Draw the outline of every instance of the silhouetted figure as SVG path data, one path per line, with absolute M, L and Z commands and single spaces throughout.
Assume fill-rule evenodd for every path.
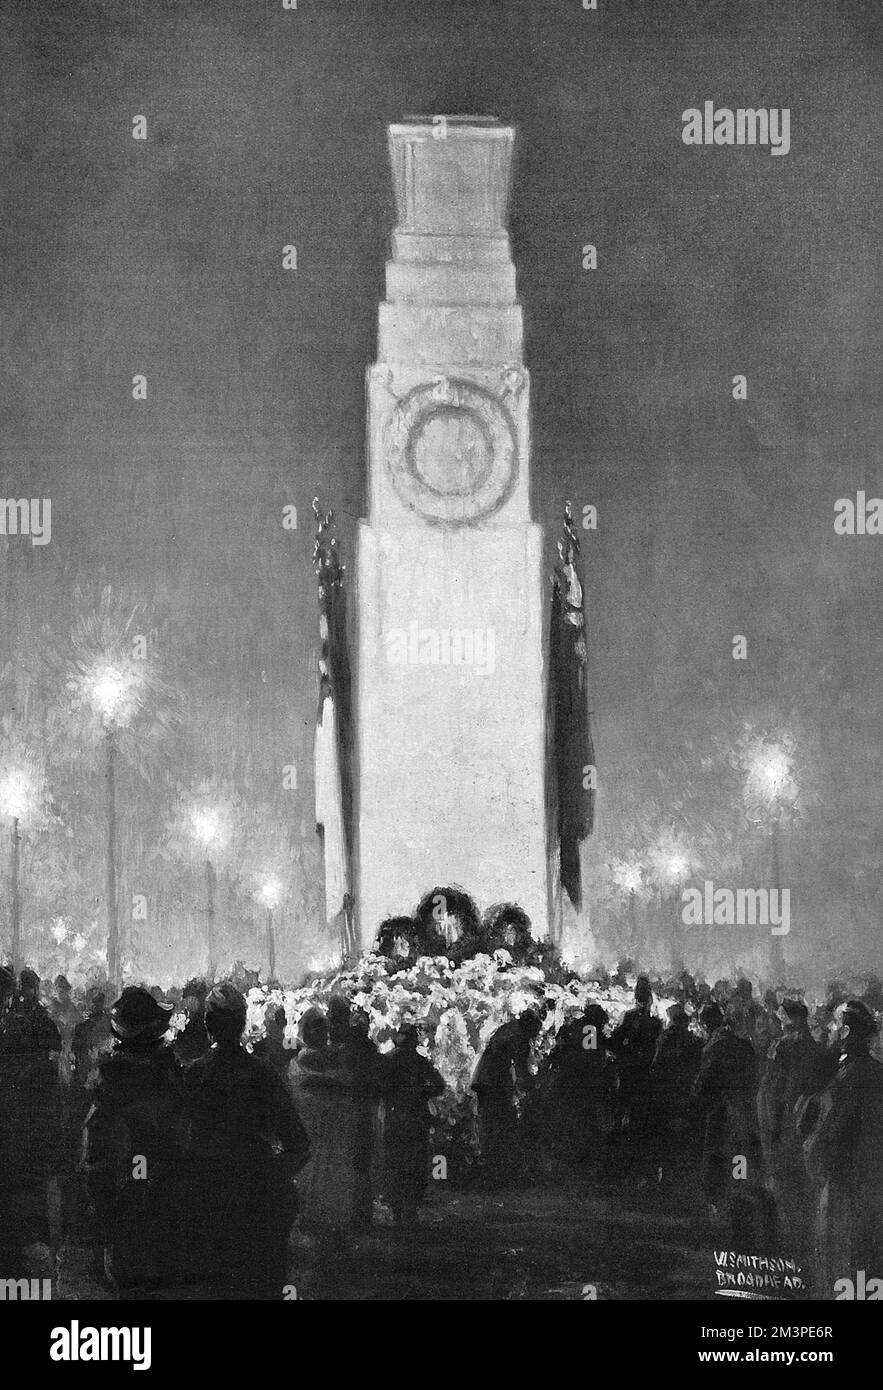
M 205 1022 L 205 1002 L 209 987 L 205 981 L 200 979 L 192 979 L 186 983 L 182 992 L 182 1005 L 188 1017 L 184 1027 L 174 1039 L 173 1048 L 177 1060 L 186 1068 L 199 1058 L 207 1054 L 211 1045 Z
M 188 1246 L 188 1269 L 222 1297 L 281 1298 L 287 1275 L 288 1240 L 297 1205 L 294 1177 L 308 1160 L 309 1142 L 287 1087 L 269 1063 L 248 1053 L 240 1042 L 246 1021 L 246 998 L 230 983 L 216 985 L 205 1000 L 205 1025 L 212 1044 L 209 1053 L 195 1060 L 185 1072 L 184 1084 L 188 1106 L 188 1164 L 191 1187 L 190 1209 L 198 1218 Z
M 756 1018 L 754 1030 L 754 1043 L 759 1075 L 763 1076 L 768 1065 L 773 1046 L 782 1035 L 783 1030 L 777 994 L 775 990 L 767 990 L 764 995 L 764 1000 Z
M 798 1000 L 784 999 L 780 1010 L 781 1036 L 771 1047 L 766 1069 L 758 1091 L 758 1114 L 768 1187 L 776 1202 L 783 1237 L 789 1253 L 804 1260 L 810 1255 L 812 1230 L 812 1201 L 801 1141 L 798 1135 L 795 1108 L 800 1097 L 814 1091 L 821 1082 L 820 1067 L 825 1057 L 809 1031 L 807 1006 Z
M 5 1052 L 4 1041 L 7 1019 L 12 1007 L 15 994 L 15 977 L 12 970 L 0 965 L 0 1210 L 6 1218 L 0 1220 L 0 1262 L 4 1268 L 12 1268 L 18 1255 L 17 1230 L 13 1231 L 11 1221 L 11 1174 L 12 1156 L 15 1137 L 10 1109 L 10 1095 L 12 1080 L 12 1058 Z
M 369 1036 L 370 1020 L 365 1010 L 357 1009 L 348 1014 L 348 1025 L 341 1044 L 344 1069 L 351 1087 L 354 1111 L 353 1160 L 356 1177 L 355 1206 L 356 1226 L 371 1226 L 373 1209 L 372 1161 L 378 1136 L 378 1107 L 382 1094 L 383 1076 L 382 1059 L 377 1046 Z
M 837 1071 L 821 1092 L 803 1102 L 798 1112 L 798 1132 L 805 1141 L 804 1150 L 808 1171 L 818 1184 L 818 1202 L 816 1215 L 817 1297 L 833 1299 L 835 1282 L 842 1278 L 856 1279 L 857 1271 L 863 1269 L 868 1277 L 883 1277 L 883 1065 L 869 1054 L 878 1027 L 865 1003 L 851 999 L 836 1009 Z
M 522 1160 L 518 1099 L 530 1089 L 533 1080 L 529 1068 L 532 1043 L 540 1031 L 541 1020 L 537 1012 L 527 1011 L 514 1020 L 502 1025 L 490 1037 L 473 1072 L 471 1087 L 477 1096 L 481 1158 L 485 1176 L 493 1183 L 513 1182 L 521 1172 Z
M 639 976 L 634 987 L 635 1007 L 626 1012 L 611 1036 L 611 1047 L 617 1062 L 618 1082 L 616 1135 L 625 1146 L 627 1169 L 648 1156 L 648 1126 L 651 1094 L 650 1071 L 662 1025 L 661 1020 L 652 1014 L 653 994 L 647 976 Z
M 668 1023 L 659 1038 L 650 1071 L 651 1101 L 650 1129 L 654 1164 L 658 1181 L 682 1178 L 690 1169 L 696 1133 L 692 1088 L 698 1072 L 702 1051 L 702 1040 L 689 1029 L 689 1017 L 683 1005 L 676 1002 L 667 1012 Z
M 717 1004 L 709 1004 L 701 1011 L 700 1020 L 708 1039 L 702 1052 L 699 1069 L 693 1088 L 693 1095 L 704 1122 L 702 1158 L 702 1184 L 712 1219 L 716 1219 L 721 1208 L 731 1202 L 740 1183 L 760 1184 L 761 1178 L 761 1151 L 755 1112 L 757 1073 L 754 1049 L 748 1040 L 737 1035 L 732 1019 L 726 1018 Z M 745 1160 L 746 1176 L 736 1179 L 736 1158 Z
M 15 1244 L 20 1248 L 39 1247 L 48 1254 L 49 1234 L 47 1183 L 58 1162 L 62 1136 L 58 1060 L 62 1047 L 61 1035 L 45 1007 L 39 1002 L 39 976 L 27 967 L 20 972 L 18 994 L 7 1006 L 0 1044 L 5 1085 L 6 1125 L 11 1140 L 7 1152 L 7 1173 L 11 1226 L 15 1231 Z
M 82 1014 L 72 998 L 71 984 L 63 974 L 59 974 L 55 981 L 55 995 L 49 1006 L 49 1012 L 59 1031 L 62 1043 L 62 1049 L 59 1061 L 59 1078 L 63 1087 L 68 1087 L 71 1083 L 73 1072 L 73 1056 L 72 1052 L 73 1036 L 76 1026 L 82 1021 Z
M 757 1023 L 763 1010 L 753 996 L 753 988 L 750 980 L 743 977 L 736 982 L 735 989 L 726 1011 L 736 1036 L 748 1041 L 755 1047 Z
M 178 1232 L 181 1213 L 183 1117 L 181 1071 L 170 1048 L 162 1041 L 170 1021 L 170 1011 L 159 1005 L 145 988 L 128 986 L 111 1009 L 111 1027 L 117 1040 L 113 1051 L 100 1059 L 93 1102 L 85 1121 L 81 1167 L 105 1252 L 105 1272 L 119 1291 L 127 1296 L 156 1292 L 178 1282 Z
M 281 1078 L 287 1079 L 288 1069 L 294 1053 L 285 1045 L 286 1015 L 284 1004 L 269 1007 L 265 1021 L 265 1035 L 254 1045 L 253 1054 L 269 1063 Z
M 290 1067 L 289 1077 L 298 1111 L 309 1137 L 310 1156 L 299 1181 L 302 1226 L 319 1234 L 350 1231 L 356 1223 L 358 1215 L 355 1151 L 358 1126 L 351 1077 L 345 1066 L 341 1048 L 329 1046 L 327 1019 L 320 1008 L 313 1006 L 306 1011 L 299 1023 L 300 1046 Z
M 397 1224 L 410 1225 L 416 1221 L 418 1206 L 424 1194 L 427 1177 L 428 1143 L 431 1126 L 429 1101 L 444 1092 L 444 1081 L 430 1061 L 417 1051 L 419 1036 L 415 1025 L 403 1024 L 396 1034 L 394 1051 L 384 1057 L 383 1093 L 385 1101 L 384 1148 L 384 1188 Z
M 556 1035 L 554 1046 L 543 1069 L 539 1085 L 543 1095 L 542 1133 L 538 1138 L 548 1146 L 553 1161 L 568 1167 L 600 1162 L 612 1126 L 616 1084 L 616 1068 L 604 1034 L 609 1016 L 599 1004 L 590 1004 L 581 1016 L 562 1026 Z
M 75 1026 L 72 1042 L 73 1066 L 73 1084 L 81 1089 L 86 1087 L 91 1072 L 97 1068 L 98 1057 L 113 1036 L 109 1011 L 106 1006 L 106 997 L 103 987 L 94 986 L 87 990 L 85 1001 L 85 1017 Z

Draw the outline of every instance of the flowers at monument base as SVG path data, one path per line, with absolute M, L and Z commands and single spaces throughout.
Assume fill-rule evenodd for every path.
M 558 1028 L 582 1014 L 589 1003 L 600 1003 L 610 1016 L 609 1031 L 633 1003 L 632 987 L 571 978 L 565 983 L 549 978 L 539 966 L 514 965 L 510 953 L 501 948 L 492 955 L 479 954 L 454 967 L 446 957 L 420 957 L 408 968 L 390 971 L 390 962 L 379 956 L 366 956 L 351 970 L 331 973 L 296 990 L 260 987 L 248 990 L 245 1042 L 250 1049 L 264 1034 L 267 1009 L 284 1004 L 287 1019 L 285 1039 L 294 1054 L 299 1020 L 310 1006 L 326 1007 L 333 994 L 343 994 L 354 1008 L 366 1011 L 371 1035 L 382 1053 L 392 1050 L 397 1030 L 404 1021 L 416 1023 L 422 1036 L 421 1050 L 431 1059 L 446 1083 L 446 1092 L 433 1103 L 435 1119 L 433 1142 L 452 1164 L 469 1164 L 476 1150 L 474 1098 L 469 1086 L 477 1058 L 495 1029 L 530 1008 L 540 1012 L 543 1024 L 535 1047 L 534 1065 L 538 1067 L 551 1050 Z M 183 1013 L 173 1016 L 170 1032 L 177 1032 L 185 1021 Z M 657 998 L 656 1008 L 661 1017 L 672 1000 Z

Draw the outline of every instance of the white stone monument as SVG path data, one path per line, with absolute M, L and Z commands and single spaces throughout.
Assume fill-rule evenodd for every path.
M 437 117 L 390 127 L 389 137 L 398 219 L 386 272 L 386 299 L 379 309 L 378 362 L 367 371 L 369 516 L 360 522 L 356 582 L 359 646 L 356 718 L 357 757 L 357 908 L 363 949 L 368 949 L 383 917 L 409 912 L 434 885 L 459 884 L 475 897 L 481 911 L 495 901 L 515 900 L 529 913 L 536 936 L 548 933 L 548 866 L 545 803 L 545 596 L 542 529 L 531 520 L 529 477 L 529 380 L 522 361 L 522 319 L 505 221 L 514 130 L 485 118 Z

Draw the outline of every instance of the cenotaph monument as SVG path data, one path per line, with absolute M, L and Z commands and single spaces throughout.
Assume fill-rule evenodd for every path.
M 505 221 L 515 129 L 484 118 L 436 117 L 390 126 L 389 141 L 397 214 L 379 319 L 377 361 L 367 372 L 368 517 L 359 523 L 356 588 L 359 641 L 356 720 L 358 779 L 356 904 L 363 949 L 369 949 L 382 918 L 412 911 L 421 896 L 437 885 L 459 885 L 473 895 L 482 911 L 495 901 L 516 901 L 529 913 L 535 936 L 546 936 L 549 916 L 545 775 L 545 595 L 542 530 L 530 517 L 529 378 L 522 359 L 523 327 Z

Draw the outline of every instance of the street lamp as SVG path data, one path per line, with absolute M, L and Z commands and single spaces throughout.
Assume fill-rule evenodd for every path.
M 206 929 L 207 975 L 210 980 L 214 978 L 215 968 L 215 905 L 216 873 L 212 856 L 222 845 L 226 836 L 226 827 L 219 809 L 209 806 L 197 806 L 192 809 L 190 819 L 191 833 L 205 855 L 205 867 L 206 904 L 205 915 Z
M 120 957 L 117 876 L 116 780 L 117 732 L 129 725 L 139 710 L 142 702 L 143 678 L 135 665 L 102 657 L 93 662 L 84 672 L 81 683 L 84 695 L 98 716 L 104 733 L 107 818 L 106 869 L 107 963 L 109 983 L 115 988 L 119 983 Z
M 780 899 L 781 895 L 782 859 L 781 824 L 783 811 L 794 804 L 797 794 L 797 786 L 793 769 L 793 761 L 787 748 L 777 743 L 763 743 L 757 750 L 747 765 L 746 797 L 752 805 L 760 805 L 769 824 L 773 884 Z M 784 962 L 781 938 L 775 935 L 772 939 L 772 953 L 774 966 L 781 971 Z
M 669 964 L 674 968 L 681 963 L 680 932 L 682 921 L 681 911 L 682 907 L 681 886 L 690 873 L 690 864 L 684 854 L 676 850 L 666 856 L 662 864 L 662 877 L 668 885 L 674 901 L 673 924 L 673 932 Z
M 617 885 L 627 896 L 629 919 L 629 937 L 627 950 L 631 953 L 635 949 L 637 942 L 637 907 L 638 895 L 642 887 L 642 878 L 641 867 L 637 864 L 624 861 L 620 861 L 613 866 L 613 876 Z
M 282 885 L 277 878 L 269 878 L 261 886 L 258 892 L 258 899 L 267 910 L 266 932 L 268 963 L 268 980 L 272 981 L 275 977 L 276 966 L 274 924 L 273 915 L 282 898 Z
M 39 806 L 40 796 L 38 780 L 23 766 L 18 766 L 7 771 L 0 779 L 0 814 L 10 817 L 11 831 L 11 949 L 13 970 L 17 973 L 21 966 L 21 911 L 20 864 L 21 825 Z

